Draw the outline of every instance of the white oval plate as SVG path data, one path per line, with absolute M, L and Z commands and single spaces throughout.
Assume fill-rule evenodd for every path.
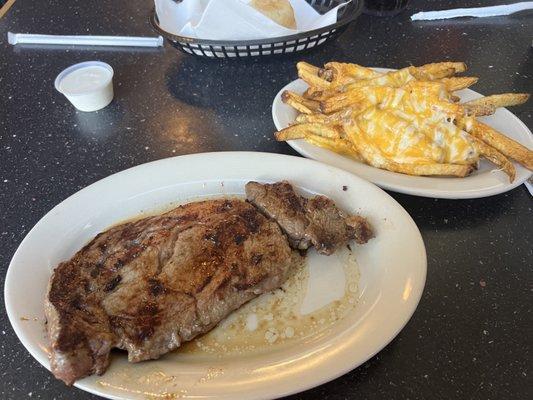
M 286 179 L 302 190 L 327 195 L 346 211 L 367 216 L 376 230 L 376 238 L 355 250 L 361 276 L 359 284 L 359 302 L 352 314 L 339 321 L 328 331 L 311 339 L 299 340 L 296 345 L 274 348 L 269 353 L 227 358 L 182 356 L 178 350 L 156 361 L 129 364 L 123 354 L 114 355 L 109 369 L 102 377 L 94 376 L 78 381 L 75 387 L 112 399 L 139 399 L 163 397 L 168 394 L 181 398 L 259 399 L 274 398 L 305 390 L 333 379 L 360 365 L 379 351 L 397 335 L 412 315 L 422 294 L 426 275 L 426 254 L 421 236 L 414 222 L 403 208 L 381 189 L 345 171 L 303 158 L 264 153 L 239 152 L 197 154 L 165 159 L 141 165 L 110 176 L 87 187 L 62 202 L 40 220 L 21 243 L 11 262 L 6 276 L 5 301 L 9 318 L 18 337 L 31 354 L 48 369 L 47 342 L 43 327 L 43 300 L 52 269 L 61 261 L 67 259 L 98 233 L 116 223 L 148 211 L 159 210 L 170 205 L 200 197 L 242 194 L 244 185 L 248 180 L 275 181 Z
M 479 169 L 466 178 L 446 177 L 429 177 L 411 176 L 376 168 L 357 161 L 349 157 L 312 145 L 303 140 L 293 140 L 286 142 L 303 156 L 323 162 L 343 169 L 353 173 L 385 189 L 402 193 L 426 197 L 460 199 L 485 197 L 502 193 L 510 190 L 525 182 L 532 174 L 529 170 L 516 163 L 516 179 L 511 184 L 506 174 L 487 161 L 481 160 Z M 478 119 L 487 124 L 529 148 L 533 148 L 533 140 L 531 132 L 523 122 L 505 108 L 499 108 L 494 115 Z M 297 115 L 297 111 L 282 102 L 281 95 L 286 89 L 301 94 L 307 89 L 308 85 L 301 79 L 297 79 L 281 89 L 274 99 L 272 107 L 272 115 L 277 131 L 286 128 L 294 121 Z M 482 95 L 469 89 L 456 92 L 463 102 L 482 97 Z M 390 69 L 374 68 L 381 72 L 391 71 Z

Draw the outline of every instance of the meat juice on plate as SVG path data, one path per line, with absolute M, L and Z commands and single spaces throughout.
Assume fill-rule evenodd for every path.
M 210 332 L 182 346 L 177 352 L 184 356 L 190 354 L 196 356 L 201 354 L 222 357 L 230 355 L 249 355 L 272 350 L 273 346 L 280 346 L 286 343 L 313 337 L 324 333 L 337 321 L 344 317 L 355 308 L 358 297 L 358 289 L 359 273 L 355 256 L 347 247 L 330 256 L 319 255 L 312 249 L 301 261 L 281 288 L 252 300 L 230 315 Z

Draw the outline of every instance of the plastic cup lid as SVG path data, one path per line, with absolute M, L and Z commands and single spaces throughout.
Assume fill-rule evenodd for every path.
M 99 67 L 105 69 L 110 72 L 109 76 L 96 86 L 95 86 L 90 89 L 82 91 L 78 91 L 75 93 L 67 93 L 70 95 L 81 95 L 90 93 L 98 90 L 104 87 L 112 80 L 114 73 L 113 68 L 108 64 L 104 62 L 98 61 L 88 61 L 84 62 L 78 63 L 67 68 L 60 72 L 56 78 L 54 83 L 55 89 L 61 93 L 66 94 L 62 89 L 61 91 L 60 85 L 63 79 L 75 71 L 83 69 L 89 67 Z

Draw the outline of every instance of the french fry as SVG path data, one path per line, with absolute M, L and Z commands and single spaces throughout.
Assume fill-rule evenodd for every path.
M 329 82 L 319 76 L 320 71 L 321 69 L 311 64 L 304 62 L 298 62 L 297 65 L 298 76 L 302 79 L 312 87 L 318 86 L 324 88 L 329 87 Z
M 429 72 L 421 69 L 421 68 L 412 67 L 410 70 L 411 75 L 413 75 L 416 79 L 421 80 L 426 80 L 431 81 L 446 78 L 454 75 L 455 71 L 453 68 L 444 69 L 440 70 L 437 70 L 433 72 Z
M 395 92 L 395 88 L 384 86 L 371 86 L 369 87 L 365 87 L 363 91 L 361 88 L 357 89 L 353 89 L 346 92 L 338 94 L 320 102 L 320 109 L 323 113 L 328 114 L 332 113 L 350 106 L 356 107 L 356 105 L 362 106 L 372 104 L 379 104 L 385 98 L 394 94 Z
M 478 77 L 452 77 L 450 78 L 444 78 L 440 80 L 445 86 L 451 92 L 467 88 L 473 85 L 478 81 Z
M 305 139 L 306 135 L 305 129 L 301 128 L 303 124 L 295 124 L 297 125 L 292 125 L 286 128 L 276 132 L 274 134 L 276 141 L 286 141 L 290 140 Z
M 351 107 L 347 107 L 337 112 L 328 115 L 319 113 L 305 114 L 301 114 L 296 117 L 296 122 L 301 123 L 319 123 L 329 125 L 341 125 L 345 119 L 349 118 L 350 114 L 354 111 Z
M 309 88 L 306 92 L 306 94 L 310 97 L 308 98 L 321 102 L 319 101 L 324 101 L 340 93 L 346 92 L 343 88 L 345 87 L 341 86 L 340 86 L 337 88 L 324 89 L 320 88 Z
M 325 71 L 331 71 L 331 75 L 332 77 L 330 81 L 337 85 L 339 85 L 353 82 L 357 80 L 362 80 L 374 78 L 383 75 L 378 72 L 368 68 L 355 64 L 332 62 L 328 62 L 330 63 L 325 64 Z
M 310 73 L 311 74 L 318 75 L 320 68 L 308 63 L 301 61 L 296 64 L 297 70 L 299 72 L 304 70 Z
M 416 176 L 447 176 L 464 177 L 470 175 L 474 168 L 470 165 L 447 164 L 435 163 L 420 164 L 410 163 L 398 163 L 385 159 L 381 167 L 373 164 L 372 160 L 370 160 L 369 164 L 393 172 Z
M 326 89 L 330 87 L 331 83 L 324 79 L 318 76 L 318 71 L 313 72 L 306 68 L 302 69 L 298 69 L 298 74 L 299 78 L 303 79 L 309 86 L 319 88 Z
M 306 99 L 313 100 L 315 99 L 313 98 L 316 92 L 316 89 L 312 88 L 313 87 L 309 87 L 303 92 L 302 96 Z
M 337 95 L 330 98 L 324 101 L 320 102 L 320 110 L 322 113 L 329 114 L 338 111 L 355 104 L 360 102 L 365 99 L 361 94 L 355 91 L 351 91 L 346 93 Z
M 533 152 L 519 143 L 495 130 L 487 125 L 474 120 L 472 128 L 468 132 L 473 136 L 481 140 L 490 146 L 491 146 L 506 156 L 513 159 L 521 164 L 529 170 L 533 170 Z
M 307 114 L 311 114 L 320 110 L 320 103 L 312 100 L 307 99 L 293 92 L 287 90 L 283 92 L 281 97 L 283 102 L 291 106 L 301 113 Z
M 434 101 L 431 105 L 432 110 L 437 110 L 444 113 L 449 117 L 453 119 L 461 118 L 465 115 L 465 111 L 462 105 L 457 103 L 453 103 L 442 101 Z
M 379 77 L 383 75 L 369 68 L 354 64 L 331 62 L 324 65 L 327 70 L 332 71 L 332 79 L 327 79 L 336 84 L 344 84 L 352 82 L 355 80 L 367 80 Z M 429 64 L 419 67 L 408 67 L 410 73 L 419 79 L 432 80 L 450 77 L 457 73 L 466 71 L 466 65 L 461 62 L 443 62 Z
M 301 139 L 305 138 L 310 135 L 319 136 L 334 139 L 341 139 L 341 127 L 333 127 L 322 124 L 316 123 L 305 123 L 290 126 L 275 133 L 275 137 L 277 141 L 284 141 L 296 139 Z
M 416 68 L 422 72 L 431 75 L 439 75 L 443 71 L 447 71 L 449 77 L 457 73 L 461 73 L 466 71 L 467 67 L 465 63 L 461 62 L 440 62 L 427 64 Z
M 468 116 L 486 116 L 494 114 L 497 108 L 490 104 L 475 104 L 463 103 L 462 105 L 465 111 Z
M 326 89 L 314 87 L 309 87 L 304 93 L 304 97 L 312 100 L 321 101 L 330 97 L 331 97 L 332 94 L 336 94 L 336 91 L 330 89 Z
M 530 95 L 526 93 L 503 93 L 505 94 L 500 94 L 488 96 L 477 99 L 464 103 L 464 106 L 468 108 L 491 108 L 495 109 L 501 107 L 506 107 L 518 105 L 525 103 L 529 98 Z
M 486 144 L 481 140 L 475 137 L 471 137 L 480 155 L 487 159 L 502 169 L 509 177 L 510 182 L 513 182 L 516 176 L 516 170 L 512 162 L 508 159 L 501 153 L 492 147 Z
M 403 69 L 389 72 L 385 74 L 378 74 L 372 78 L 368 79 L 355 80 L 344 84 L 336 84 L 336 81 L 331 82 L 331 86 L 328 88 L 321 88 L 321 93 L 317 96 L 312 97 L 317 100 L 323 101 L 338 94 L 345 93 L 358 90 L 362 87 L 384 87 L 399 88 L 406 84 L 414 78 L 410 73 L 408 67 Z
M 308 114 L 300 113 L 302 114 L 298 114 L 295 120 L 295 124 L 312 123 L 310 122 L 321 123 L 326 124 L 327 123 L 325 119 L 324 120 L 325 115 L 318 113 L 312 113 Z
M 474 167 L 470 165 L 448 164 L 440 164 L 436 163 L 422 164 L 396 163 L 391 162 L 386 169 L 393 172 L 397 172 L 410 175 L 427 176 L 446 176 L 465 177 L 471 174 L 474 169 Z
M 485 116 L 494 114 L 495 110 L 500 107 L 508 107 L 523 104 L 528 100 L 530 95 L 525 93 L 503 93 L 505 94 L 500 94 L 488 96 L 477 99 L 464 103 L 463 104 L 468 114 L 474 116 Z
M 349 141 L 342 139 L 334 139 L 328 138 L 312 135 L 305 137 L 306 141 L 317 146 L 342 154 L 349 155 L 357 160 L 361 161 L 361 158 L 353 146 Z
M 387 170 L 404 174 L 422 176 L 451 176 L 464 177 L 470 174 L 473 170 L 473 166 L 469 165 L 429 163 L 425 164 L 403 163 L 397 163 L 386 158 L 370 146 L 360 146 L 353 144 L 357 151 L 369 165 Z

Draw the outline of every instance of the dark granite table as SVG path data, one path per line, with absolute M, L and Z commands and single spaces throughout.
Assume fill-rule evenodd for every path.
M 407 18 L 414 10 L 494 4 L 498 1 L 413 1 L 406 12 L 392 20 L 363 16 L 336 41 L 305 55 L 237 62 L 207 61 L 180 54 L 168 45 L 163 49 L 147 49 L 8 46 L 6 31 L 60 34 L 100 34 L 153 35 L 148 19 L 152 0 L 76 1 L 45 1 L 18 0 L 0 23 L 0 275 L 3 281 L 10 258 L 28 230 L 56 204 L 82 188 L 106 176 L 132 166 L 165 157 L 196 152 L 228 150 L 252 150 L 295 154 L 287 144 L 275 142 L 272 137 L 271 102 L 278 89 L 295 78 L 294 63 L 301 59 L 318 65 L 329 60 L 350 61 L 372 66 L 398 67 L 447 59 L 467 61 L 471 74 L 483 77 L 475 88 L 483 93 L 510 91 L 533 92 L 533 19 L 531 14 L 483 19 L 412 23 Z M 427 285 L 419 307 L 409 323 L 393 342 L 363 366 L 332 382 L 290 398 L 295 399 L 520 399 L 533 398 L 531 352 L 533 315 L 532 235 L 533 218 L 531 197 L 523 185 L 508 193 L 479 200 L 449 201 L 392 194 L 414 218 L 423 235 L 428 255 Z M 96 399 L 92 395 L 63 385 L 29 355 L 15 336 L 4 311 L 0 315 L 0 399 Z M 63 68 L 77 62 L 95 59 L 106 61 L 115 68 L 115 101 L 104 110 L 94 113 L 77 113 L 64 97 L 53 89 L 53 79 Z M 533 123 L 531 104 L 512 110 L 532 129 Z

